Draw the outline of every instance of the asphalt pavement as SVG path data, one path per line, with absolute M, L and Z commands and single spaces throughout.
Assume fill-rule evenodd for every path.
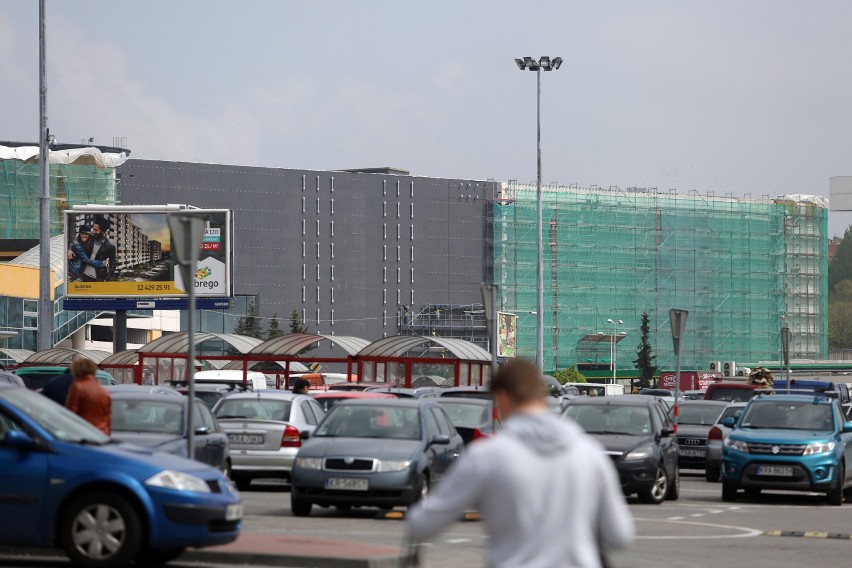
M 699 471 L 693 476 L 687 472 L 682 475 L 680 500 L 656 506 L 630 501 L 630 508 L 636 520 L 638 539 L 629 550 L 613 554 L 609 561 L 615 568 L 694 568 L 747 565 L 751 568 L 801 566 L 828 568 L 849 566 L 852 550 L 852 503 L 837 507 L 826 506 L 823 495 L 767 493 L 755 498 L 744 498 L 735 503 L 722 503 L 720 483 L 706 483 Z M 405 524 L 399 520 L 387 520 L 376 510 L 355 509 L 347 511 L 316 508 L 309 518 L 295 518 L 290 514 L 288 488 L 277 482 L 257 482 L 243 494 L 246 515 L 244 525 L 246 538 L 254 542 L 276 539 L 302 543 L 318 542 L 357 543 L 367 551 L 371 545 L 383 550 L 401 547 Z M 487 543 L 482 522 L 458 522 L 423 548 L 427 566 L 437 568 L 484 568 Z M 185 559 L 169 564 L 177 568 L 215 568 L 220 566 L 265 565 L 251 559 L 213 556 L 203 562 Z M 57 568 L 69 566 L 67 561 L 47 557 L 19 558 L 0 554 L 0 565 L 27 568 Z M 324 564 L 291 562 L 275 565 L 305 568 Z

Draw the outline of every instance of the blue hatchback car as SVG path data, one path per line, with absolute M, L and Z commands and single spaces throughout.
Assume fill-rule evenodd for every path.
M 113 441 L 88 423 L 41 395 L 28 390 L 0 385 L 0 520 L 0 543 L 9 545 L 61 547 L 75 564 L 90 567 L 123 566 L 135 561 L 141 564 L 161 564 L 177 557 L 185 548 L 224 544 L 236 539 L 241 528 L 242 506 L 239 494 L 219 471 L 198 462 Z
M 835 399 L 810 395 L 760 395 L 750 400 L 735 425 L 733 417 L 722 423 L 734 428 L 723 443 L 722 464 L 722 500 L 735 501 L 741 488 L 751 495 L 759 494 L 762 489 L 826 492 L 828 504 L 841 506 L 844 494 L 852 484 L 852 423 L 846 421 Z

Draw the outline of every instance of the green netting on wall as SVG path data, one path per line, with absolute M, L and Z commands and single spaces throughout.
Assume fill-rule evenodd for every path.
M 39 179 L 39 164 L 35 162 L 25 162 L 17 160 L 0 160 L 0 239 L 39 239 L 39 198 L 40 194 Z M 78 204 L 103 204 L 114 205 L 117 201 L 115 168 L 99 169 L 96 165 L 74 164 L 51 164 L 50 171 L 51 237 L 60 234 L 62 230 L 62 211 Z
M 611 362 L 609 341 L 596 345 L 581 341 L 590 334 L 628 333 L 617 345 L 617 368 L 633 369 L 642 312 L 650 313 L 652 341 L 660 368 L 675 367 L 668 317 L 669 308 L 689 309 L 688 332 L 681 345 L 684 368 L 707 369 L 711 361 L 734 361 L 739 366 L 780 359 L 779 329 L 786 323 L 793 333 L 793 358 L 826 358 L 827 350 L 827 210 L 818 204 L 790 200 L 762 201 L 650 192 L 546 187 L 543 192 L 544 351 L 545 369 L 563 368 L 576 363 L 606 368 Z M 500 287 L 500 309 L 518 313 L 518 352 L 523 356 L 534 358 L 536 312 L 536 210 L 535 187 L 509 186 L 494 206 L 494 280 Z M 613 327 L 607 320 L 622 320 L 624 325 Z

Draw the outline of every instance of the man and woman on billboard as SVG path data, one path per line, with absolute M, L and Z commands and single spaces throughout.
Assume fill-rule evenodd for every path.
M 91 225 L 83 225 L 79 227 L 77 238 L 73 241 L 67 253 L 68 261 L 68 277 L 69 281 L 99 282 L 112 280 L 116 265 L 116 248 L 107 235 L 111 227 L 110 221 L 102 216 L 97 216 Z

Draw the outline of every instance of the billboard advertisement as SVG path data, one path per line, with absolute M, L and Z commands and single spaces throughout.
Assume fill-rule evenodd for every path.
M 708 385 L 721 380 L 721 375 L 710 372 L 681 371 L 679 390 L 706 390 Z M 665 389 L 674 390 L 676 379 L 676 372 L 671 372 L 663 371 L 660 376 L 659 387 Z
M 516 356 L 517 317 L 514 313 L 497 312 L 498 337 L 497 350 L 497 356 L 504 358 L 512 358 Z
M 66 298 L 120 298 L 133 299 L 186 297 L 188 293 L 172 252 L 174 245 L 167 219 L 170 208 L 147 208 L 119 207 L 87 207 L 65 211 L 66 279 Z M 198 298 L 232 296 L 232 216 L 230 210 L 189 209 L 192 213 L 205 216 L 206 225 L 195 275 L 195 292 Z

